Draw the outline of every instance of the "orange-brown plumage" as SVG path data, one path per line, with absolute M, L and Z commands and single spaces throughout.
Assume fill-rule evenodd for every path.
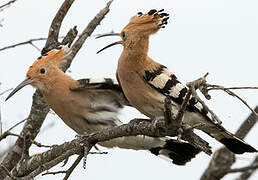
M 66 58 L 69 53 L 69 49 L 63 47 L 58 50 L 54 49 L 44 56 L 38 58 L 28 70 L 26 79 L 11 92 L 7 99 L 9 98 L 20 89 L 26 85 L 30 84 L 40 90 L 44 98 L 48 104 L 63 121 L 67 125 L 79 134 L 88 133 L 99 131 L 109 127 L 117 126 L 122 124 L 118 117 L 119 110 L 125 105 L 128 105 L 128 101 L 124 97 L 124 95 L 120 87 L 110 79 L 106 78 L 96 79 L 83 79 L 76 81 L 59 69 L 61 63 L 65 62 Z M 141 150 L 150 150 L 154 155 L 159 155 L 165 152 L 168 157 L 174 161 L 172 162 L 179 165 L 183 165 L 200 152 L 200 150 L 187 143 L 178 143 L 171 139 L 163 138 L 157 138 L 145 136 L 133 136 L 127 137 L 116 138 L 109 141 L 101 142 L 99 144 L 106 147 L 113 147 L 117 146 L 123 148 Z M 176 154 L 190 151 L 186 156 L 180 157 Z M 172 152 L 173 157 L 168 153 Z M 177 145 L 177 148 L 171 148 Z
M 168 14 L 164 13 L 160 11 L 152 10 L 145 14 L 138 13 L 138 15 L 132 17 L 130 21 L 123 29 L 120 34 L 122 40 L 111 45 L 119 44 L 123 44 L 123 50 L 119 59 L 116 74 L 118 80 L 128 101 L 137 109 L 144 114 L 154 120 L 164 119 L 164 101 L 166 97 L 170 98 L 172 103 L 171 114 L 177 114 L 187 92 L 187 88 L 177 80 L 177 77 L 164 66 L 160 64 L 148 57 L 149 36 L 155 33 L 167 24 Z M 241 154 L 245 152 L 257 152 L 257 150 L 242 140 L 226 130 L 219 122 L 215 121 L 210 112 L 204 109 L 201 103 L 194 98 L 191 98 L 188 104 L 182 122 L 190 126 L 195 126 L 201 123 L 203 126 L 197 126 L 197 128 L 203 131 L 222 143 L 230 150 L 235 153 Z M 107 48 L 104 48 L 99 51 L 100 52 Z

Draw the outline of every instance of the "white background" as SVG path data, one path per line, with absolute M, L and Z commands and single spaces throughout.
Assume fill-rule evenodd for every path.
M 150 39 L 150 49 L 149 56 L 166 66 L 177 75 L 180 80 L 185 83 L 196 79 L 209 71 L 208 81 L 212 84 L 218 84 L 226 86 L 257 86 L 258 50 L 258 4 L 257 0 L 161 0 L 117 0 L 111 4 L 111 10 L 93 34 L 109 32 L 113 30 L 118 33 L 128 22 L 130 17 L 141 11 L 145 12 L 151 9 L 165 9 L 170 15 L 169 23 L 167 27 L 161 30 Z M 137 179 L 145 179 L 154 180 L 158 178 L 179 179 L 198 179 L 207 166 L 211 158 L 203 152 L 185 166 L 176 166 L 167 162 L 144 151 L 140 151 L 100 148 L 104 151 L 108 151 L 108 155 L 89 155 L 87 163 L 87 169 L 82 171 L 82 162 L 71 175 L 71 179 L 122 179 L 126 180 Z M 12 44 L 34 38 L 47 37 L 49 25 L 63 1 L 59 0 L 19 0 L 0 13 L 0 19 L 5 19 L 0 23 L 4 26 L 0 28 L 0 48 Z M 119 39 L 118 37 L 110 37 L 99 40 L 90 37 L 85 43 L 73 62 L 70 75 L 76 79 L 94 77 L 114 77 L 118 58 L 123 48 L 118 46 L 109 49 L 96 56 L 96 51 L 108 44 Z M 0 92 L 17 85 L 25 78 L 25 74 L 28 68 L 40 54 L 34 47 L 27 45 L 0 52 Z M 234 133 L 243 120 L 249 115 L 250 111 L 236 99 L 228 96 L 221 92 L 213 92 L 212 100 L 207 103 L 222 120 L 225 127 Z M 30 87 L 26 87 L 5 103 L 6 94 L 0 97 L 3 130 L 7 129 L 20 120 L 26 118 L 29 113 L 34 89 Z M 106 0 L 93 0 L 89 1 L 77 0 L 72 6 L 63 23 L 61 35 L 65 34 L 72 26 L 77 25 L 80 33 L 88 23 L 106 4 Z M 49 114 L 44 124 L 43 128 L 54 122 L 55 126 L 40 133 L 36 140 L 44 144 L 59 144 L 73 139 L 76 134 L 55 115 Z M 242 97 L 254 108 L 258 103 L 258 92 L 254 90 L 236 91 Z M 121 112 L 121 120 L 125 122 L 133 118 L 143 116 L 135 110 L 127 108 Z M 251 162 L 254 156 L 250 154 L 236 156 L 238 163 L 233 167 L 242 167 Z M 257 125 L 249 134 L 246 141 L 257 148 Z M 200 135 L 210 142 L 214 151 L 222 145 L 202 133 Z M 0 143 L 1 151 L 16 140 L 8 138 Z M 64 175 L 47 175 L 39 179 L 61 179 Z M 43 148 L 32 148 L 31 154 L 48 150 Z M 231 180 L 238 176 L 230 174 L 223 179 Z M 37 42 L 36 45 L 41 49 L 45 42 Z M 258 179 L 257 172 L 251 179 Z M 61 170 L 60 164 L 54 170 Z M 16 129 L 17 134 L 22 126 Z M 73 162 L 74 158 L 70 158 L 69 162 Z

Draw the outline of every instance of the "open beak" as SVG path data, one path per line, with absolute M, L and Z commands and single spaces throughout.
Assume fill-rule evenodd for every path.
M 119 41 L 115 42 L 106 46 L 98 51 L 97 54 L 108 48 L 118 44 L 122 44 L 124 42 L 122 41 Z
M 17 86 L 8 96 L 5 101 L 6 101 L 11 97 L 18 91 L 23 88 L 23 87 L 32 83 L 34 81 L 32 80 L 33 79 L 27 78 Z

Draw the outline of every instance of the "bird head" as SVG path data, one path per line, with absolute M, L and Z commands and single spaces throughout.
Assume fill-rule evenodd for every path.
M 62 65 L 61 64 L 65 62 L 66 58 L 69 53 L 70 52 L 68 47 L 66 46 L 61 46 L 57 49 L 54 49 L 48 52 L 48 53 L 41 56 L 31 65 L 27 72 L 25 80 L 20 83 L 8 96 L 6 99 L 7 100 L 12 96 L 18 91 L 27 85 L 31 85 L 42 91 L 45 91 L 50 79 L 56 75 L 54 74 L 58 71 L 62 71 L 58 68 Z
M 150 35 L 151 35 L 157 32 L 160 28 L 164 28 L 167 23 L 167 21 L 169 18 L 169 14 L 162 12 L 164 11 L 163 9 L 158 11 L 154 9 L 152 9 L 147 13 L 143 14 L 142 12 L 137 13 L 137 15 L 133 16 L 128 23 L 119 34 L 118 33 L 108 34 L 103 35 L 96 37 L 98 38 L 111 35 L 119 35 L 120 36 L 122 40 L 111 44 L 103 48 L 96 53 L 98 53 L 114 45 L 118 44 L 122 44 L 125 48 L 132 49 L 142 40 L 144 39 L 148 39 Z

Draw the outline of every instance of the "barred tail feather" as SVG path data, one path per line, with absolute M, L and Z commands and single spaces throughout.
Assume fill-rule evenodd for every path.
M 172 163 L 176 164 L 177 165 L 184 165 L 197 155 L 200 151 L 200 149 L 196 148 L 188 143 L 182 143 L 172 139 L 170 139 L 165 141 L 165 145 L 159 147 L 151 148 L 150 151 L 152 153 L 155 155 L 160 156 L 172 161 Z
M 242 154 L 246 152 L 257 152 L 257 150 L 253 147 L 241 139 L 229 132 L 224 129 L 223 131 L 217 131 L 217 132 L 212 134 L 206 131 L 206 133 L 213 137 L 217 140 L 223 144 L 232 152 L 236 154 Z
M 112 147 L 116 147 L 128 149 L 141 150 L 148 150 L 153 154 L 170 161 L 174 164 L 179 165 L 184 165 L 197 155 L 200 151 L 201 150 L 197 148 L 188 143 L 180 142 L 177 141 L 172 139 L 162 138 L 156 138 L 147 136 L 143 136 L 139 135 L 140 136 L 134 136 L 124 137 L 112 139 L 112 140 L 99 143 L 100 145 L 111 148 Z

